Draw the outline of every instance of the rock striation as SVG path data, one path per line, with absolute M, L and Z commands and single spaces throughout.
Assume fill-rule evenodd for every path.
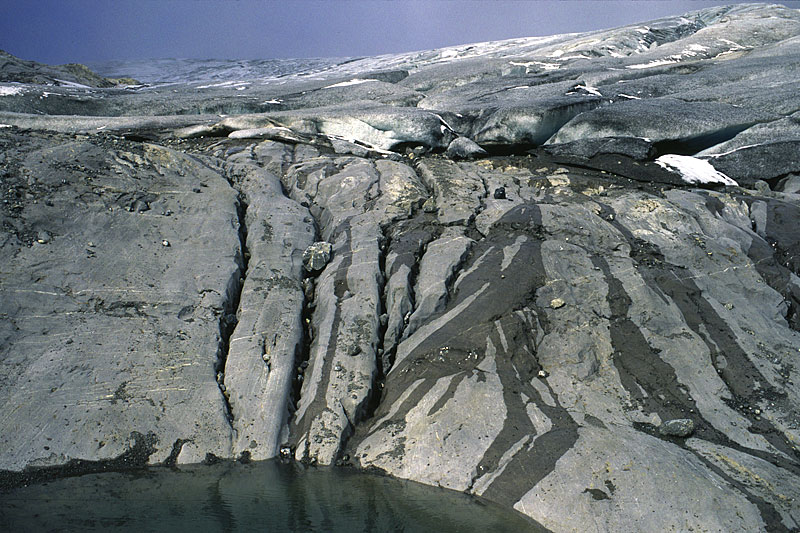
M 110 465 L 181 464 L 286 457 L 316 465 L 349 465 L 480 496 L 520 512 L 550 531 L 793 531 L 800 528 L 800 166 L 799 96 L 800 10 L 744 3 L 593 33 L 505 41 L 330 64 L 311 74 L 213 84 L 195 82 L 108 89 L 44 86 L 37 77 L 0 84 L 0 220 L 0 469 L 6 485 Z

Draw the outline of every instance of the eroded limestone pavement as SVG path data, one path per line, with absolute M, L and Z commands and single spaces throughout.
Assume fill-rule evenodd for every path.
M 227 110 L 234 97 L 220 91 L 179 90 L 171 104 L 159 92 L 109 92 L 103 103 L 86 96 L 84 117 L 61 116 L 30 86 L 6 91 L 18 107 L 0 115 L 3 230 L 0 247 L 0 468 L 10 484 L 48 475 L 150 464 L 177 465 L 222 459 L 259 460 L 278 456 L 317 465 L 352 465 L 484 497 L 518 510 L 551 531 L 792 531 L 800 527 L 800 214 L 796 69 L 800 15 L 783 7 L 746 6 L 710 10 L 607 32 L 485 45 L 453 53 L 423 53 L 338 66 L 343 82 L 297 80 L 258 96 L 287 104 L 284 110 L 228 117 L 183 115 L 184 106 Z M 331 244 L 329 263 L 313 271 L 304 267 L 303 254 L 315 241 Z M 153 104 L 168 117 L 125 117 Z M 355 68 L 378 71 L 354 80 Z

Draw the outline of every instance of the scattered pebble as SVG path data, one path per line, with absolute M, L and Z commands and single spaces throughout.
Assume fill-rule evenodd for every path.
M 694 431 L 695 425 L 692 419 L 673 419 L 662 423 L 659 429 L 660 434 L 666 436 L 671 436 L 684 438 L 690 436 Z
M 555 298 L 551 300 L 550 305 L 551 308 L 556 309 L 563 307 L 566 303 L 560 298 Z
M 162 240 L 161 243 L 163 247 L 170 247 L 171 245 L 169 241 L 165 239 L 166 240 Z

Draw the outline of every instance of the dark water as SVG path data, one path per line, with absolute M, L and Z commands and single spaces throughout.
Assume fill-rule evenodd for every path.
M 342 468 L 308 468 L 292 463 L 271 462 L 194 466 L 178 470 L 156 469 L 134 473 L 104 473 L 57 480 L 0 494 L 0 530 L 17 532 L 38 531 L 183 531 L 199 533 L 207 531 L 324 532 L 534 532 L 545 531 L 522 515 L 459 493 Z

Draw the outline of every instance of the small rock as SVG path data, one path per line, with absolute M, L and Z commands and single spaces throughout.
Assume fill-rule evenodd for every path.
M 302 285 L 305 298 L 309 301 L 313 299 L 314 293 L 314 282 L 312 278 L 307 278 L 302 281 Z
M 694 431 L 695 425 L 692 419 L 672 419 L 661 424 L 659 431 L 661 435 L 679 437 L 683 438 L 690 436 Z
M 279 452 L 281 457 L 285 458 L 289 458 L 292 456 L 292 452 L 291 447 L 287 446 L 289 445 L 285 445 L 280 447 L 280 451 Z
M 170 247 L 171 245 L 169 241 L 165 239 L 166 240 L 162 240 L 161 243 L 163 247 Z
M 424 203 L 422 207 L 423 211 L 427 213 L 435 213 L 437 212 L 437 208 L 435 200 L 431 197 L 430 196 Z
M 496 199 L 506 199 L 506 191 L 504 187 L 499 187 L 494 190 L 493 197 Z
M 753 186 L 754 190 L 760 194 L 764 194 L 770 192 L 770 186 L 766 181 L 762 180 L 755 181 Z
M 318 272 L 325 268 L 325 267 L 330 260 L 332 251 L 332 245 L 327 242 L 315 242 L 304 251 L 303 256 L 303 264 L 307 271 L 312 272 Z
M 549 374 L 545 370 L 541 369 L 543 370 L 539 370 L 537 375 L 538 377 L 543 379 L 548 377 Z
M 551 300 L 550 305 L 551 308 L 556 309 L 563 307 L 566 303 L 560 298 L 555 298 Z
M 458 137 L 451 142 L 448 146 L 446 153 L 447 156 L 454 159 L 467 159 L 487 154 L 487 152 L 476 143 L 467 137 Z
M 419 146 L 415 146 L 411 153 L 417 157 L 421 156 L 428 152 L 430 150 L 426 146 L 421 145 Z

